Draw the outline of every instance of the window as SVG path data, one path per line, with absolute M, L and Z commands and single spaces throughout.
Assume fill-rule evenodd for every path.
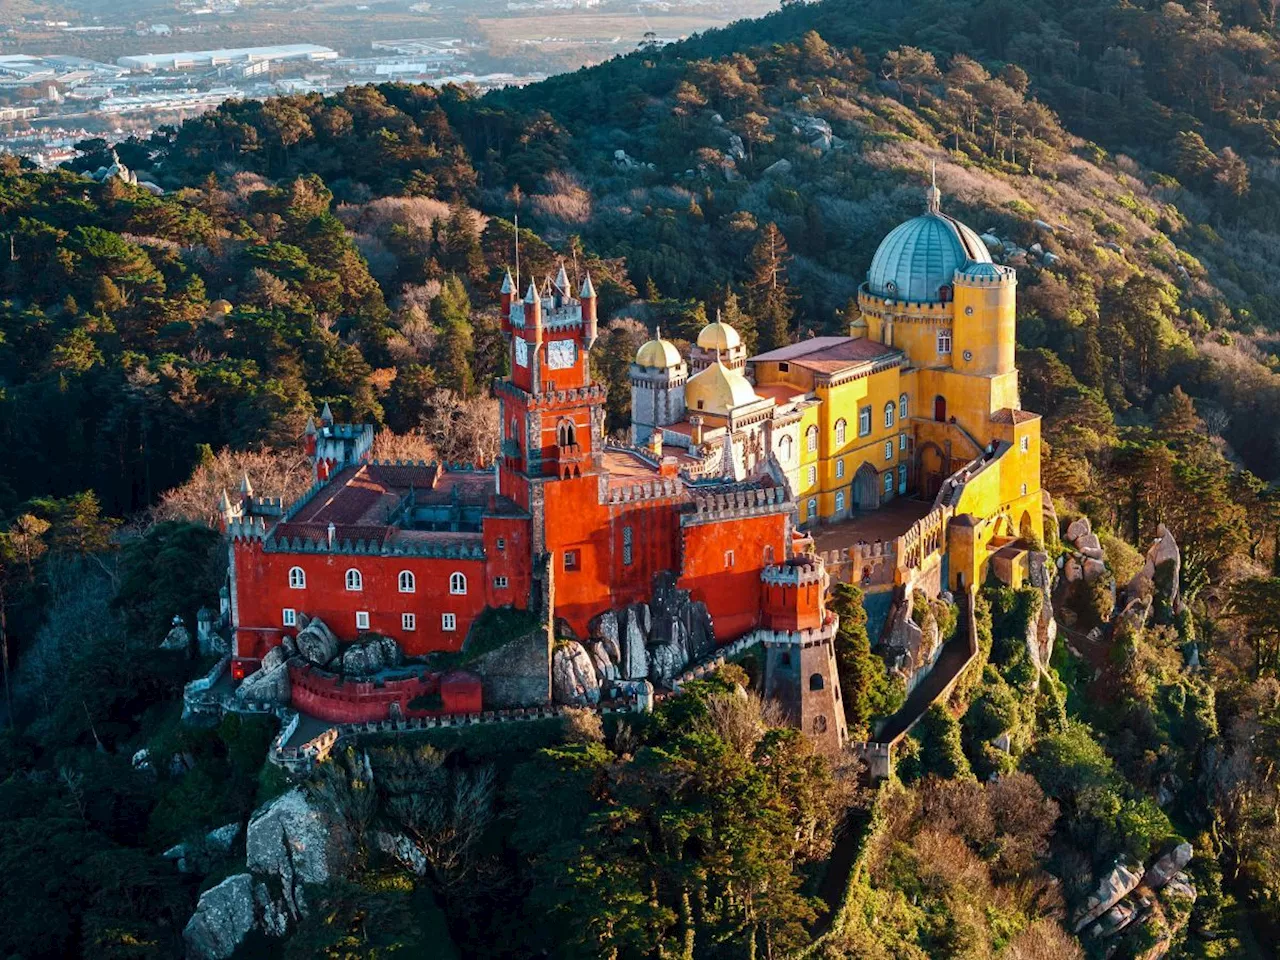
M 907 491 L 907 464 L 900 463 L 898 467 L 898 494 L 905 495 Z
M 807 509 L 807 515 L 810 520 L 815 519 L 817 515 L 818 503 L 817 498 L 812 498 L 808 500 Z
M 416 615 L 412 613 L 402 614 L 402 629 L 407 632 L 411 632 L 416 630 Z
M 884 460 L 890 460 L 893 458 L 894 445 L 892 440 L 886 440 L 884 446 Z
M 791 666 L 791 656 L 789 651 L 783 651 L 780 655 L 780 666 Z
M 1026 495 L 1028 491 L 1028 485 L 1024 482 L 1021 486 L 1021 491 L 1022 495 Z
M 347 571 L 345 577 L 346 589 L 349 591 L 362 591 L 362 576 L 359 570 L 353 568 Z
M 284 608 L 282 611 L 282 622 L 284 626 L 291 627 L 296 626 L 297 622 L 296 610 L 292 608 Z
M 887 495 L 892 495 L 893 491 L 893 479 L 894 481 L 893 471 L 887 471 L 884 476 L 884 493 Z
M 842 445 L 846 442 L 847 428 L 847 423 L 845 419 L 841 418 L 835 423 L 835 440 L 838 445 Z
M 368 630 L 370 625 L 369 613 L 366 611 L 357 611 L 355 617 L 357 630 Z
M 398 584 L 400 593 L 414 593 L 416 590 L 416 580 L 414 574 L 408 570 L 399 572 Z
M 816 466 L 810 465 L 807 470 L 807 482 L 808 486 L 812 486 L 816 484 L 817 480 L 817 470 Z
M 871 406 L 861 407 L 859 414 L 859 436 L 865 436 L 871 433 L 872 425 L 871 410 Z
M 815 452 L 818 447 L 818 428 L 815 426 L 810 426 L 806 432 L 806 444 L 808 452 Z
M 819 691 L 823 690 L 825 685 L 823 676 L 819 673 L 813 673 L 809 679 L 809 687 L 810 691 Z
M 900 395 L 898 403 L 899 407 L 898 416 L 899 420 L 905 421 L 908 417 L 908 411 L 909 399 L 908 394 L 904 393 Z
M 838 513 L 843 512 L 845 508 L 845 504 L 846 500 L 844 491 L 837 491 L 835 498 L 835 508 Z
M 506 544 L 505 538 L 498 538 L 496 541 L 496 549 L 500 551 L 504 551 Z
M 290 569 L 288 576 L 289 587 L 292 589 L 304 589 L 306 586 L 306 578 L 305 571 L 300 567 L 295 566 Z
M 785 373 L 789 371 L 789 362 L 779 362 L 778 367 L 779 372 Z
M 1029 451 L 1029 436 L 1024 435 L 1020 440 L 1020 448 L 1021 452 L 1025 453 Z
M 894 427 L 895 419 L 896 408 L 894 402 L 888 402 L 884 408 L 884 426 L 886 429 Z
M 443 613 L 442 618 L 441 627 L 444 632 L 452 632 L 456 631 L 456 615 L 452 613 Z
M 818 715 L 813 718 L 812 728 L 815 735 L 825 734 L 828 726 L 827 718 L 823 715 Z
M 563 447 L 575 445 L 575 427 L 573 423 L 567 420 L 560 422 L 557 428 L 557 443 Z
M 937 335 L 937 352 L 940 354 L 950 354 L 952 351 L 952 334 L 950 330 L 940 330 Z
M 632 527 L 628 526 L 623 528 L 622 539 L 622 561 L 625 566 L 630 566 L 633 561 L 633 532 Z
M 724 564 L 726 569 L 730 569 L 733 568 L 735 560 L 734 555 L 734 551 L 730 550 L 725 552 L 724 557 Z
M 564 568 L 567 570 L 574 570 L 578 568 L 578 550 L 567 550 L 564 555 Z
M 494 587 L 497 589 L 506 589 L 509 584 L 508 578 L 505 576 L 496 576 L 493 580 Z
M 836 467 L 835 474 L 837 479 L 842 479 L 845 475 L 845 464 L 843 459 L 838 459 L 836 462 Z
M 788 435 L 781 438 L 778 445 L 779 459 L 782 463 L 789 463 L 792 459 L 794 451 L 794 443 L 791 437 Z
M 463 595 L 467 594 L 467 580 L 464 574 L 457 572 L 451 573 L 449 584 L 450 594 L 457 595 Z
M 899 451 L 906 451 L 908 445 L 907 434 L 904 432 L 899 435 Z

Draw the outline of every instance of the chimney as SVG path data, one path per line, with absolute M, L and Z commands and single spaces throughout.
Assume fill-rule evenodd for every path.
M 703 417 L 696 415 L 692 415 L 689 419 L 691 426 L 691 440 L 692 446 L 696 448 L 702 444 L 703 440 Z

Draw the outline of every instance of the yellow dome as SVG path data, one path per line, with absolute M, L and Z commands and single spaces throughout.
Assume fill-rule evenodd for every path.
M 734 409 L 759 399 L 748 380 L 739 372 L 730 369 L 718 360 L 688 380 L 685 390 L 686 409 L 691 413 L 709 413 L 726 416 Z
M 682 361 L 679 352 L 674 344 L 658 336 L 642 345 L 637 352 L 635 362 L 638 366 L 660 369 L 669 369 L 679 366 Z
M 740 336 L 735 329 L 726 323 L 718 320 L 707 325 L 702 329 L 697 338 L 697 346 L 702 349 L 710 351 L 718 350 L 724 353 L 741 346 L 742 341 Z

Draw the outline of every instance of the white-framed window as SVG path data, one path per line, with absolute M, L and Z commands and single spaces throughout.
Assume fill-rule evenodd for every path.
M 631 526 L 624 526 L 622 534 L 622 561 L 625 566 L 630 566 L 633 562 L 633 530 Z
M 297 614 L 295 608 L 284 608 L 282 611 L 282 622 L 284 626 L 289 627 L 297 626 Z
M 817 426 L 810 426 L 806 432 L 806 444 L 808 452 L 815 452 L 818 447 L 818 430 Z
M 345 579 L 346 589 L 349 591 L 361 591 L 363 587 L 363 582 L 361 572 L 353 567 L 346 572 Z
M 892 440 L 886 440 L 884 446 L 884 460 L 890 460 L 893 458 L 894 445 Z
M 859 412 L 859 436 L 865 436 L 871 433 L 872 427 L 872 411 L 870 406 L 863 406 Z
M 835 441 L 837 445 L 842 445 L 846 442 L 847 432 L 847 423 L 845 419 L 841 418 L 835 423 Z
M 564 554 L 564 570 L 574 570 L 578 569 L 579 554 L 577 550 L 567 550 Z
M 816 484 L 817 480 L 817 467 L 811 464 L 807 469 L 807 485 L 812 486 Z
M 950 329 L 937 331 L 937 352 L 940 354 L 950 354 L 952 351 L 952 333 Z
M 455 572 L 451 574 L 449 582 L 449 592 L 453 595 L 467 595 L 467 580 L 464 574 L 460 572 Z
M 494 587 L 497 589 L 506 589 L 509 584 L 508 578 L 505 576 L 496 576 L 493 580 Z
M 416 578 L 412 572 L 406 570 L 400 572 L 398 578 L 398 587 L 400 593 L 414 593 L 416 590 Z
M 1026 495 L 1028 491 L 1028 485 L 1024 482 L 1021 486 L 1021 491 L 1022 495 Z
M 735 562 L 734 551 L 730 550 L 725 552 L 724 557 L 724 564 L 726 569 L 730 569 L 733 568 Z
M 908 417 L 909 397 L 907 393 L 902 393 L 899 398 L 898 404 L 899 408 L 898 414 L 899 420 L 905 421 Z
M 456 615 L 452 613 L 443 613 L 441 620 L 441 627 L 444 632 L 452 632 L 456 631 Z
M 1020 440 L 1020 450 L 1024 453 L 1029 452 L 1029 444 L 1030 438 L 1025 434 Z
M 837 479 L 842 479 L 845 475 L 845 463 L 842 458 L 836 460 L 836 467 L 835 474 Z
M 370 619 L 368 611 L 358 611 L 355 616 L 356 626 L 357 630 L 368 630 L 370 625 Z
M 845 508 L 845 504 L 846 500 L 844 491 L 837 491 L 835 498 L 835 508 L 837 512 L 843 512 Z
M 412 613 L 404 613 L 402 616 L 402 629 L 407 632 L 416 631 L 416 614 Z
M 907 465 L 900 463 L 898 467 L 898 494 L 905 495 L 907 491 Z
M 778 445 L 779 459 L 782 463 L 787 463 L 791 462 L 794 452 L 794 443 L 791 436 L 785 434 L 780 440 Z
M 906 451 L 908 443 L 907 438 L 907 434 L 904 432 L 899 434 L 899 451 Z
M 496 549 L 500 551 L 504 551 L 506 544 L 505 538 L 498 538 L 496 541 Z
M 892 470 L 885 472 L 884 479 L 884 493 L 888 495 L 892 494 L 894 486 L 894 475 Z
M 818 502 L 816 498 L 812 498 L 808 500 L 807 509 L 807 517 L 811 520 L 816 518 L 818 511 Z
M 895 422 L 896 406 L 892 401 L 885 405 L 884 410 L 884 427 L 887 429 L 893 427 Z
M 295 566 L 289 570 L 288 579 L 290 589 L 305 589 L 306 585 L 306 573 L 301 567 Z

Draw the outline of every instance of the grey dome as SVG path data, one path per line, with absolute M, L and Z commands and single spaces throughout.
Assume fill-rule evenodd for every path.
M 953 282 L 955 271 L 971 263 L 992 263 L 988 249 L 975 232 L 955 219 L 934 210 L 898 225 L 887 235 L 878 248 L 868 272 L 868 289 L 872 295 L 907 302 L 942 302 L 940 288 Z

